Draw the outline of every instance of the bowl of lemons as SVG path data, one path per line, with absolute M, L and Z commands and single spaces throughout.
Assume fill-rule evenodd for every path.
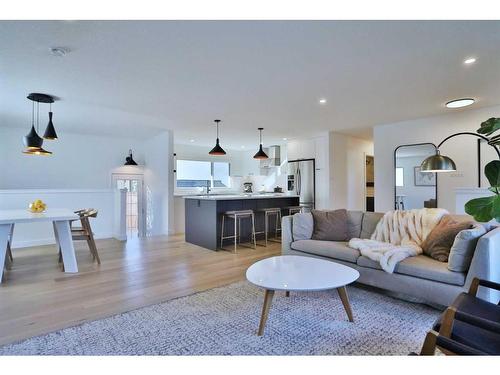
M 33 213 L 41 213 L 45 211 L 46 209 L 46 205 L 42 200 L 38 199 L 29 204 L 29 211 Z

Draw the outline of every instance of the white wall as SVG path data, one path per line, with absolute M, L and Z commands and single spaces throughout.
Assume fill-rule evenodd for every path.
M 174 203 L 173 199 L 174 195 L 173 174 L 174 167 L 173 158 L 173 139 L 171 131 L 166 131 L 145 142 L 145 171 L 144 175 L 146 192 L 147 214 L 149 218 L 147 228 L 147 234 L 151 236 L 158 235 L 165 235 L 174 233 Z
M 480 127 L 480 123 L 491 117 L 500 117 L 500 106 L 476 109 L 472 109 L 453 112 L 445 115 L 418 119 L 383 125 L 375 126 L 374 131 L 375 159 L 375 205 L 376 211 L 385 211 L 393 209 L 394 191 L 394 164 L 393 157 L 394 150 L 398 145 L 431 142 L 437 144 L 451 134 L 463 131 L 470 131 L 474 132 Z M 455 188 L 468 187 L 477 187 L 477 142 L 475 137 L 469 136 L 458 136 L 446 142 L 441 148 L 441 153 L 449 156 L 457 163 L 457 172 L 451 173 L 442 173 L 438 175 L 438 206 L 455 213 Z
M 22 153 L 23 149 L 22 137 L 29 131 L 28 127 L 24 129 L 0 127 L 0 170 L 4 173 L 0 174 L 0 189 L 106 189 L 111 187 L 111 170 L 123 164 L 130 148 L 134 150 L 134 158 L 138 163 L 142 164 L 144 160 L 143 143 L 140 139 L 77 134 L 65 132 L 58 130 L 59 140 L 55 141 L 44 141 L 44 148 L 54 153 L 50 156 L 45 156 L 26 155 Z
M 330 200 L 330 207 L 333 209 L 345 208 L 351 210 L 364 210 L 366 198 L 365 193 L 365 170 L 366 166 L 365 155 L 373 155 L 373 143 L 369 141 L 347 135 L 334 132 L 329 132 L 330 160 L 329 166 L 330 170 L 330 184 L 329 188 Z M 378 163 L 377 156 L 375 158 L 375 167 Z
M 150 191 L 150 206 L 145 208 L 154 214 L 148 235 L 166 234 L 173 231 L 173 148 L 171 131 L 166 131 L 148 139 L 76 134 L 58 131 L 59 140 L 51 142 L 46 140 L 43 147 L 53 152 L 51 156 L 35 156 L 23 154 L 22 138 L 29 129 L 21 129 L 0 127 L 0 189 L 10 190 L 27 189 L 73 189 L 80 190 L 113 189 L 111 173 L 144 173 L 146 189 Z M 82 193 L 81 199 L 73 196 L 71 200 L 64 200 L 65 207 L 77 209 L 89 206 L 101 210 L 114 202 L 104 202 L 95 194 L 87 197 Z M 123 166 L 129 149 L 133 150 L 135 159 L 143 168 Z M 29 202 L 18 201 L 16 208 L 26 207 Z M 49 207 L 62 207 L 63 202 L 50 203 Z M 101 236 L 112 232 L 106 229 L 101 229 Z M 0 208 L 6 205 L 0 203 Z

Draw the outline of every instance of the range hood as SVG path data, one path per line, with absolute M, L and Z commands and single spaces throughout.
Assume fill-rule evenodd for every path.
M 273 145 L 266 148 L 264 149 L 269 158 L 261 160 L 260 164 L 260 168 L 263 169 L 273 167 L 279 167 L 281 164 L 280 150 L 280 146 L 278 145 Z

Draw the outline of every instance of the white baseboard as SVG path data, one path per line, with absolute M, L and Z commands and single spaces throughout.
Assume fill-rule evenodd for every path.
M 14 239 L 12 244 L 12 248 L 14 249 L 30 247 L 48 245 L 55 245 L 55 241 L 53 237 L 47 238 L 36 239 L 22 240 L 16 240 L 16 237 L 14 233 Z M 95 239 L 102 239 L 115 238 L 119 240 L 126 240 L 126 236 L 124 239 L 116 238 L 113 234 L 109 233 L 103 233 L 99 234 L 95 234 Z

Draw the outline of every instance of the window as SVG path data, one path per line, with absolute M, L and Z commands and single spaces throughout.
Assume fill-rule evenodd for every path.
M 400 167 L 396 168 L 396 185 L 397 187 L 401 187 L 404 186 L 404 168 Z
M 229 187 L 230 165 L 228 162 L 216 162 L 187 160 L 177 160 L 176 171 L 177 182 L 176 185 L 177 188 L 185 188 L 206 187 L 207 183 L 211 187 Z

